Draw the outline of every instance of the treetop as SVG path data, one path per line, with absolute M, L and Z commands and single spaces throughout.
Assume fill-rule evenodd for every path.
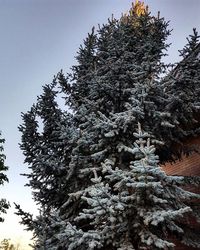
M 129 20 L 127 19 L 131 19 L 135 24 L 136 19 L 142 16 L 148 15 L 149 14 L 148 5 L 145 5 L 144 2 L 142 2 L 137 0 L 134 2 L 132 2 L 132 5 L 129 11 L 124 14 L 122 14 L 121 21 L 126 23 Z

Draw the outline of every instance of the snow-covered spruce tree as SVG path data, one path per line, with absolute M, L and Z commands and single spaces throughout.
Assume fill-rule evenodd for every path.
M 119 147 L 119 151 L 127 151 L 134 155 L 135 160 L 130 162 L 129 168 L 125 170 L 119 168 L 114 157 L 105 160 L 102 164 L 102 172 L 98 175 L 94 169 L 94 176 L 91 180 L 93 184 L 82 192 L 81 199 L 87 202 L 88 207 L 83 209 L 74 220 L 73 225 L 69 223 L 66 227 L 64 232 L 54 236 L 65 242 L 68 237 L 68 244 L 67 249 L 71 250 L 76 249 L 118 249 L 122 250 L 141 249 L 174 249 L 175 245 L 171 241 L 170 237 L 175 236 L 184 243 L 196 247 L 200 247 L 200 233 L 191 227 L 187 224 L 189 216 L 196 216 L 196 220 L 200 220 L 200 214 L 197 208 L 194 212 L 191 205 L 196 199 L 200 199 L 200 195 L 186 191 L 182 188 L 186 183 L 184 177 L 172 176 L 167 176 L 158 164 L 159 159 L 155 152 L 155 147 L 150 144 L 150 140 L 147 133 L 143 132 L 139 125 L 138 132 L 133 134 L 137 139 L 132 147 Z M 75 226 L 79 222 L 85 223 L 91 226 L 85 231 Z
M 105 115 L 110 117 L 112 114 L 119 113 L 123 117 L 121 122 L 126 121 L 126 128 L 131 122 L 127 118 L 131 115 L 127 115 L 128 111 L 135 117 L 142 119 L 144 115 L 144 109 L 150 110 L 158 112 L 159 108 L 164 105 L 165 97 L 163 91 L 158 82 L 160 74 L 164 72 L 167 66 L 162 63 L 161 59 L 168 46 L 165 41 L 170 32 L 167 28 L 168 24 L 161 18 L 152 17 L 148 12 L 144 12 L 144 15 L 138 16 L 135 13 L 134 5 L 129 15 L 121 17 L 120 21 L 113 18 L 106 24 L 99 28 L 96 37 L 93 33 L 86 38 L 84 50 L 81 46 L 77 59 L 79 64 L 73 68 L 73 73 L 72 84 L 69 97 L 71 108 L 75 110 L 78 122 L 82 124 L 85 118 L 86 114 L 101 112 Z M 162 112 L 158 113 L 154 112 L 154 116 L 161 120 L 164 128 L 165 122 L 169 115 Z M 141 110 L 132 110 L 129 106 L 138 107 L 141 102 Z M 78 97 L 80 101 L 77 101 Z
M 164 92 L 159 80 L 162 73 L 165 72 L 167 66 L 162 63 L 161 59 L 165 52 L 168 46 L 165 41 L 170 32 L 167 28 L 168 24 L 161 17 L 153 17 L 145 10 L 142 15 L 137 15 L 137 9 L 134 5 L 129 14 L 124 16 L 119 21 L 113 18 L 106 24 L 99 28 L 96 35 L 92 32 L 85 41 L 85 47 L 81 47 L 77 57 L 78 65 L 73 67 L 72 82 L 65 78 L 62 73 L 59 76 L 61 86 L 68 96 L 66 101 L 74 112 L 74 120 L 81 132 L 81 137 L 78 142 L 76 149 L 74 149 L 79 156 L 78 171 L 86 167 L 88 169 L 98 165 L 107 155 L 112 154 L 118 144 L 125 141 L 131 145 L 134 139 L 133 132 L 139 120 L 147 131 L 151 131 L 152 136 L 159 132 L 157 137 L 160 141 L 164 141 L 164 136 L 168 135 L 168 143 L 172 141 L 170 139 L 171 130 L 175 128 L 171 121 L 171 115 L 162 109 L 166 106 L 168 99 Z M 131 154 L 120 154 L 118 161 L 126 165 L 126 159 L 131 158 Z M 89 179 L 84 173 L 82 178 Z M 84 181 L 83 184 L 88 185 L 88 181 Z
M 52 84 L 44 87 L 44 93 L 38 99 L 37 104 L 32 107 L 31 111 L 23 115 L 23 124 L 20 128 L 22 135 L 21 147 L 25 156 L 25 161 L 29 164 L 30 172 L 27 176 L 29 180 L 29 186 L 33 189 L 34 199 L 41 208 L 40 216 L 35 219 L 29 214 L 24 212 L 19 208 L 18 212 L 22 217 L 22 223 L 27 225 L 28 229 L 33 231 L 36 238 L 35 249 L 70 249 L 69 233 L 76 232 L 78 249 L 86 249 L 84 239 L 95 239 L 101 250 L 110 247 L 103 243 L 94 226 L 87 220 L 76 220 L 83 209 L 89 209 L 89 204 L 80 197 L 87 197 L 93 183 L 91 179 L 94 171 L 104 181 L 107 174 L 102 172 L 102 163 L 105 164 L 106 159 L 114 160 L 114 167 L 127 172 L 130 168 L 131 163 L 136 158 L 131 149 L 136 137 L 134 133 L 139 121 L 155 145 L 162 161 L 173 158 L 174 150 L 170 147 L 176 140 L 176 128 L 179 123 L 173 116 L 173 109 L 165 110 L 171 100 L 166 88 L 166 82 L 161 78 L 166 72 L 167 66 L 161 61 L 168 47 L 166 40 L 169 34 L 168 25 L 163 18 L 151 16 L 147 9 L 138 1 L 131 9 L 129 14 L 125 15 L 119 20 L 112 18 L 95 33 L 93 29 L 78 52 L 77 60 L 79 64 L 72 68 L 72 74 L 65 76 L 61 71 Z M 56 101 L 57 95 L 57 84 L 62 87 L 62 91 L 66 96 L 66 102 L 65 111 L 60 110 Z M 73 115 L 66 113 L 69 107 L 73 110 Z M 137 244 L 133 235 L 130 244 Z M 38 120 L 38 116 L 43 125 L 42 132 Z M 72 223 L 73 231 L 68 223 Z M 92 229 L 95 234 L 90 234 Z M 184 127 L 180 133 L 184 133 Z M 83 235 L 82 239 L 77 235 Z M 110 189 L 104 182 L 106 188 Z
M 8 170 L 8 167 L 4 165 L 6 164 L 4 163 L 5 159 L 5 155 L 3 153 L 3 144 L 5 141 L 4 139 L 0 138 L 0 185 L 2 185 L 5 183 L 3 182 L 8 182 L 8 179 L 4 172 Z M 3 222 L 4 219 L 2 217 L 2 213 L 4 213 L 5 214 L 7 209 L 9 208 L 9 204 L 6 200 L 6 199 L 1 198 L 0 201 L 0 222 Z M 0 135 L 1 137 L 1 132 Z

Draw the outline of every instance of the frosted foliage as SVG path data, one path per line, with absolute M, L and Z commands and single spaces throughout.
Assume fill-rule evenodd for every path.
M 17 208 L 27 229 L 33 231 L 36 242 L 35 249 L 55 249 L 59 250 L 74 249 L 78 250 L 93 249 L 107 250 L 128 249 L 154 249 L 173 249 L 173 245 L 170 241 L 172 235 L 191 246 L 199 246 L 199 234 L 194 230 L 188 229 L 187 220 L 188 216 L 200 219 L 199 206 L 193 203 L 199 196 L 183 189 L 183 185 L 200 185 L 200 179 L 191 177 L 167 176 L 159 166 L 159 162 L 177 159 L 184 153 L 189 153 L 183 144 L 184 139 L 200 133 L 199 124 L 196 119 L 200 104 L 199 100 L 200 92 L 199 84 L 200 64 L 196 51 L 198 47 L 198 36 L 196 32 L 182 52 L 184 60 L 176 67 L 164 64 L 164 57 L 169 46 L 166 42 L 169 34 L 168 23 L 160 16 L 153 16 L 146 12 L 138 17 L 132 9 L 128 15 L 118 20 L 113 17 L 105 24 L 88 34 L 77 54 L 77 64 L 73 66 L 70 74 L 58 73 L 50 84 L 43 86 L 43 92 L 28 113 L 22 114 L 23 124 L 18 128 L 22 134 L 21 147 L 30 171 L 26 175 L 35 201 L 41 208 L 41 215 L 35 219 L 31 214 L 23 212 L 19 205 Z M 64 107 L 59 107 L 58 96 L 62 96 L 65 103 Z M 39 120 L 42 124 L 41 132 Z M 179 147 L 172 147 L 175 143 Z
M 150 249 L 172 249 L 175 245 L 166 239 L 166 233 L 175 233 L 183 234 L 181 227 L 177 222 L 186 215 L 191 213 L 192 209 L 183 202 L 187 200 L 199 198 L 199 196 L 190 192 L 185 191 L 178 185 L 183 183 L 183 177 L 167 176 L 161 169 L 158 164 L 159 160 L 155 153 L 155 148 L 151 143 L 147 133 L 143 133 L 139 125 L 138 132 L 134 134 L 136 138 L 133 148 L 128 149 L 128 152 L 132 153 L 136 159 L 130 163 L 129 169 L 123 170 L 115 166 L 115 159 L 106 159 L 102 165 L 103 178 L 99 176 L 94 169 L 94 176 L 91 180 L 93 184 L 87 190 L 81 198 L 88 204 L 88 208 L 83 209 L 75 219 L 74 222 L 89 221 L 93 229 L 86 232 L 91 235 L 91 239 L 82 242 L 83 244 L 94 245 L 92 239 L 94 232 L 100 237 L 96 240 L 100 245 L 109 246 L 122 250 L 129 249 L 134 249 L 136 242 L 138 243 L 136 249 L 145 249 L 145 247 L 150 247 Z M 128 147 L 120 144 L 119 151 L 123 150 L 127 151 Z M 72 237 L 76 237 L 80 233 L 75 233 Z
M 118 250 L 135 250 L 135 247 L 134 249 L 132 242 L 131 244 L 130 239 L 126 239 L 120 246 L 120 247 L 116 249 Z
M 79 230 L 74 226 L 72 226 L 69 222 L 67 226 L 65 229 L 65 233 L 63 234 L 64 238 L 67 236 L 69 241 L 68 250 L 74 250 L 78 248 L 78 247 L 82 245 L 87 246 L 88 249 L 96 249 L 94 248 L 98 247 L 102 245 L 99 243 L 100 236 L 94 231 L 86 232 L 81 231 L 83 230 Z

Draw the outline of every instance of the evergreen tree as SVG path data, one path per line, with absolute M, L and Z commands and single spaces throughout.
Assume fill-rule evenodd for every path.
M 187 184 L 184 177 L 172 176 L 167 176 L 158 164 L 159 160 L 157 155 L 155 155 L 155 148 L 150 142 L 149 135 L 143 132 L 139 126 L 138 132 L 134 134 L 137 139 L 132 148 L 126 147 L 119 148 L 119 151 L 126 151 L 130 152 L 135 156 L 135 160 L 130 162 L 129 169 L 125 170 L 116 167 L 116 158 L 106 159 L 102 166 L 102 172 L 100 177 L 94 169 L 94 176 L 91 180 L 93 184 L 82 193 L 81 199 L 87 203 L 88 207 L 82 210 L 74 220 L 74 224 L 81 221 L 85 221 L 84 227 L 90 223 L 86 231 L 82 228 L 77 230 L 76 225 L 66 224 L 65 229 L 65 235 L 60 234 L 54 235 L 69 249 L 118 249 L 122 250 L 135 249 L 174 249 L 175 245 L 171 242 L 170 237 L 175 235 L 185 243 L 189 243 L 192 247 L 200 247 L 199 232 L 187 226 L 187 217 L 196 215 L 198 221 L 200 215 L 198 210 L 193 211 L 192 206 L 194 199 L 200 199 L 200 195 L 186 191 L 181 187 Z M 76 196 L 76 193 L 71 195 Z
M 0 243 L 0 249 L 3 250 L 19 250 L 20 248 L 20 244 L 19 243 L 15 245 L 10 242 L 10 239 L 3 239 Z
M 5 183 L 3 182 L 8 182 L 8 179 L 4 172 L 8 170 L 8 168 L 4 163 L 5 159 L 5 155 L 3 153 L 3 144 L 5 141 L 4 139 L 0 138 L 0 185 L 2 185 Z M 0 199 L 0 222 L 3 222 L 4 219 L 2 217 L 2 213 L 6 213 L 6 211 L 9 207 L 9 203 L 5 199 L 1 198 L 3 199 Z M 1 132 L 0 135 L 1 137 Z
M 174 84 L 170 77 L 166 77 L 168 66 L 164 64 L 162 59 L 168 47 L 166 40 L 169 34 L 168 25 L 163 18 L 151 16 L 142 3 L 137 1 L 132 7 L 129 13 L 118 20 L 112 18 L 95 33 L 94 28 L 80 48 L 77 58 L 78 64 L 72 68 L 72 74 L 65 76 L 62 71 L 56 76 L 52 84 L 44 86 L 43 93 L 30 111 L 23 115 L 23 124 L 19 127 L 22 134 L 21 148 L 31 171 L 26 176 L 30 179 L 28 184 L 33 190 L 34 199 L 40 207 L 40 215 L 34 219 L 32 215 L 25 212 L 17 205 L 18 214 L 22 216 L 22 223 L 26 225 L 28 230 L 32 230 L 36 239 L 35 249 L 124 249 L 173 249 L 173 245 L 168 238 L 172 232 L 176 234 L 187 244 L 197 246 L 195 231 L 193 233 L 194 239 L 184 232 L 186 225 L 176 222 L 179 217 L 191 213 L 198 214 L 196 206 L 189 204 L 191 199 L 198 196 L 183 190 L 180 186 L 186 183 L 199 184 L 198 178 L 190 178 L 168 177 L 158 168 L 158 158 L 154 155 L 155 149 L 162 162 L 177 157 L 177 153 L 172 146 L 175 142 L 180 142 L 188 133 L 188 127 L 182 126 L 181 121 L 186 106 L 180 106 L 180 118 L 170 105 L 176 97 L 172 90 Z M 146 134 L 135 133 L 139 121 L 156 148 L 145 142 Z M 65 94 L 66 104 L 64 110 L 60 109 L 57 101 L 60 91 Z M 198 88 L 190 79 L 194 87 Z M 159 218 L 155 219 L 158 214 Z
M 177 134 L 173 136 L 177 142 L 181 142 L 187 137 L 192 136 L 199 135 L 199 118 L 200 104 L 199 100 L 200 92 L 200 88 L 199 84 L 200 80 L 200 59 L 198 54 L 200 46 L 199 41 L 199 36 L 195 28 L 194 30 L 194 34 L 187 38 L 188 44 L 179 52 L 183 59 L 172 72 L 168 75 L 164 81 L 165 90 L 169 97 L 169 102 L 166 107 L 166 111 L 173 114 L 173 122 L 177 124 L 175 133 Z M 180 150 L 179 154 L 183 153 L 181 152 L 187 153 L 191 151 L 191 149 L 186 147 L 180 147 L 179 145 Z
M 43 206 L 46 206 L 50 208 L 61 205 L 65 196 L 66 190 L 73 190 L 73 187 L 67 187 L 66 179 L 68 178 L 71 158 L 70 154 L 71 154 L 74 143 L 73 141 L 76 136 L 76 132 L 73 126 L 72 116 L 68 112 L 63 112 L 58 106 L 56 99 L 59 90 L 55 90 L 55 78 L 53 83 L 43 87 L 44 93 L 38 97 L 38 101 L 27 114 L 23 114 L 23 118 L 24 124 L 18 128 L 23 134 L 21 147 L 26 157 L 24 161 L 31 165 L 32 172 L 29 174 L 25 174 L 30 180 L 29 184 L 34 190 L 34 199 Z
M 200 36 L 199 36 L 197 31 L 195 27 L 193 30 L 193 34 L 191 35 L 187 38 L 187 42 L 188 42 L 182 50 L 179 50 L 180 54 L 180 57 L 181 55 L 184 59 L 186 58 L 192 54 L 193 54 L 196 48 L 199 44 L 199 40 Z
M 19 205 L 15 203 L 17 210 L 17 214 L 22 216 L 23 223 L 26 225 L 26 229 L 34 232 L 34 236 L 40 239 L 36 245 L 38 245 L 43 248 L 45 240 L 47 237 L 45 231 L 46 225 L 50 224 L 49 219 L 51 211 L 59 207 L 60 208 L 67 201 L 68 197 L 67 193 L 73 191 L 76 184 L 74 175 L 72 176 L 77 159 L 77 155 L 73 153 L 73 147 L 74 147 L 79 134 L 78 130 L 74 127 L 74 123 L 71 114 L 66 111 L 62 111 L 58 106 L 57 99 L 59 99 L 59 89 L 55 87 L 57 79 L 55 78 L 52 83 L 43 87 L 43 94 L 39 96 L 36 104 L 32 106 L 31 110 L 22 116 L 24 123 L 18 128 L 22 133 L 22 138 L 21 149 L 23 150 L 25 157 L 25 162 L 31 166 L 31 172 L 27 174 L 23 174 L 29 179 L 29 183 L 26 185 L 31 187 L 33 191 L 33 198 L 41 209 L 40 214 L 35 220 L 32 214 L 23 211 Z M 68 209 L 69 214 L 72 213 L 74 208 L 69 206 Z

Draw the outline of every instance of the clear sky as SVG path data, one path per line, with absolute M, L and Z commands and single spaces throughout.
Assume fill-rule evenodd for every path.
M 0 0 L 0 118 L 0 129 L 6 141 L 5 148 L 5 153 L 7 157 L 6 163 L 9 167 L 8 175 L 10 182 L 3 187 L 0 187 L 0 197 L 6 197 L 11 203 L 15 202 L 20 204 L 25 210 L 35 213 L 36 209 L 31 199 L 31 192 L 28 188 L 24 186 L 26 179 L 18 174 L 25 172 L 27 168 L 23 163 L 24 159 L 18 145 L 20 141 L 20 134 L 17 128 L 21 122 L 21 112 L 26 112 L 36 100 L 37 95 L 41 94 L 43 85 L 50 82 L 55 74 L 62 68 L 66 73 L 75 61 L 74 57 L 79 46 L 93 26 L 104 23 L 110 17 L 112 13 L 118 18 L 122 12 L 127 11 L 131 5 L 132 0 Z M 155 15 L 159 10 L 166 20 L 170 20 L 170 27 L 173 31 L 169 41 L 173 43 L 169 52 L 169 59 L 173 62 L 179 60 L 178 55 L 178 49 L 182 49 L 186 41 L 186 36 L 192 33 L 193 26 L 200 32 L 200 0 L 146 0 L 145 3 L 149 5 L 151 12 Z M 8 238 L 16 239 L 22 242 L 26 239 L 30 238 L 30 234 L 26 234 L 18 223 L 18 218 L 13 213 L 13 205 L 7 215 L 4 223 L 0 225 L 0 240 L 5 237 Z

